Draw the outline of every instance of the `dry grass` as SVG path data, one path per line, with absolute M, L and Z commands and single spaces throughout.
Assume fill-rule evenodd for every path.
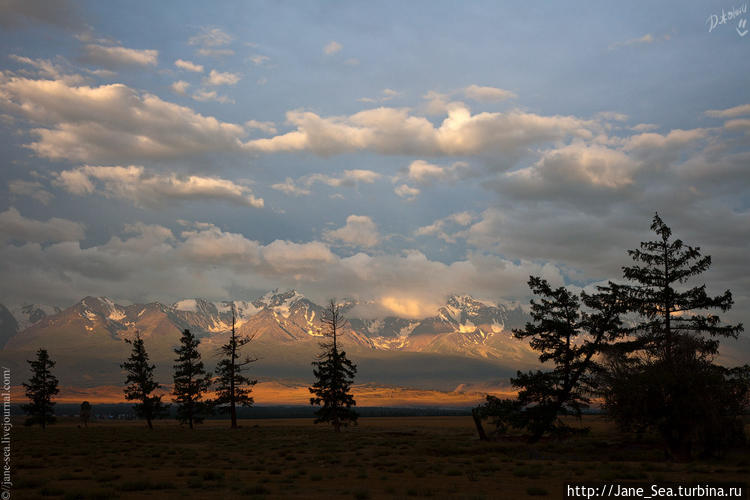
M 105 499 L 110 498 L 298 498 L 355 499 L 428 497 L 435 498 L 562 498 L 565 481 L 746 481 L 750 470 L 750 450 L 732 452 L 722 459 L 689 463 L 664 463 L 659 446 L 647 439 L 638 443 L 621 437 L 599 417 L 586 418 L 592 429 L 591 435 L 560 442 L 544 442 L 531 446 L 519 440 L 485 443 L 477 441 L 470 417 L 411 417 L 407 418 L 362 418 L 360 424 L 337 435 L 331 429 L 302 419 L 244 420 L 240 429 L 232 432 L 225 421 L 209 421 L 193 432 L 170 421 L 157 422 L 155 431 L 149 432 L 141 422 L 102 422 L 81 430 L 72 422 L 63 422 L 47 429 L 13 427 L 13 474 L 15 498 Z

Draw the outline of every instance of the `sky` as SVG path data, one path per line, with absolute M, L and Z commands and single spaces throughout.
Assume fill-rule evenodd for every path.
M 702 277 L 714 294 L 731 288 L 737 305 L 727 318 L 750 325 L 750 77 L 746 3 L 722 1 L 458 2 L 273 1 L 238 2 L 55 1 L 10 0 L 0 4 L 0 161 L 0 303 L 69 305 L 87 295 L 108 296 L 123 303 L 201 297 L 215 300 L 252 299 L 273 288 L 295 288 L 320 303 L 330 297 L 355 297 L 364 303 L 362 314 L 424 317 L 434 312 L 454 292 L 494 301 L 528 302 L 528 276 L 542 276 L 555 285 L 586 287 L 621 276 L 621 267 L 631 263 L 626 250 L 651 237 L 650 220 L 657 211 L 678 237 L 713 257 L 712 270 Z

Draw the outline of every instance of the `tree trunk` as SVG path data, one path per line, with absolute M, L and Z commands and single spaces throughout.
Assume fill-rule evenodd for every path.
M 488 438 L 484 431 L 478 408 L 472 408 L 472 415 L 479 437 L 480 441 L 488 441 Z

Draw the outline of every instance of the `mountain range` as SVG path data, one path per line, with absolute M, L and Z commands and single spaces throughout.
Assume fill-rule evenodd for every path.
M 201 349 L 209 364 L 216 359 L 218 347 L 225 342 L 232 323 L 232 305 L 236 312 L 236 326 L 239 334 L 254 337 L 248 347 L 260 360 L 252 366 L 259 376 L 271 379 L 298 380 L 309 378 L 310 366 L 325 328 L 320 319 L 325 309 L 294 290 L 282 291 L 274 290 L 252 301 L 214 302 L 198 298 L 181 300 L 171 304 L 156 302 L 120 305 L 105 297 L 87 297 L 66 309 L 37 305 L 7 308 L 0 304 L 0 360 L 23 371 L 28 370 L 24 362 L 39 348 L 47 349 L 70 384 L 88 386 L 115 383 L 122 377 L 119 365 L 128 354 L 129 346 L 122 340 L 132 338 L 139 330 L 152 360 L 159 366 L 163 377 L 168 377 L 181 331 L 188 328 L 201 338 Z M 356 318 L 357 302 L 351 299 L 341 302 L 347 322 L 341 332 L 342 345 L 360 365 L 360 376 L 371 382 L 438 388 L 485 381 L 490 377 L 498 378 L 535 363 L 536 357 L 527 344 L 514 338 L 510 329 L 522 326 L 528 318 L 521 308 L 481 301 L 465 295 L 454 295 L 431 317 L 415 319 L 392 316 L 376 319 Z

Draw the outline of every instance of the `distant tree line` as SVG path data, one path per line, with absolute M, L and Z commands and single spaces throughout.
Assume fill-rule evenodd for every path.
M 192 429 L 208 415 L 218 410 L 230 414 L 231 429 L 237 428 L 237 406 L 253 406 L 252 388 L 258 382 L 245 375 L 248 366 L 259 359 L 242 354 L 242 348 L 252 341 L 252 337 L 237 335 L 235 311 L 232 306 L 232 329 L 227 342 L 219 348 L 220 359 L 215 380 L 205 369 L 198 348 L 201 341 L 186 328 L 182 333 L 179 347 L 174 349 L 176 356 L 174 369 L 172 394 L 178 420 Z M 322 351 L 313 363 L 316 380 L 310 391 L 314 396 L 310 400 L 311 405 L 323 406 L 316 413 L 315 423 L 330 422 L 336 432 L 350 423 L 356 423 L 357 413 L 351 408 L 356 404 L 350 391 L 357 368 L 340 348 L 338 337 L 345 321 L 340 306 L 332 299 L 322 318 L 325 329 L 322 335 L 329 340 L 321 344 Z M 153 420 L 166 416 L 168 407 L 155 392 L 162 387 L 154 378 L 155 365 L 151 364 L 140 332 L 136 331 L 134 339 L 124 340 L 132 346 L 130 357 L 120 366 L 126 373 L 125 399 L 134 402 L 134 411 L 138 417 L 145 419 L 149 429 L 153 429 Z M 39 424 L 44 428 L 55 421 L 53 397 L 59 392 L 57 379 L 51 372 L 55 364 L 44 349 L 39 349 L 36 360 L 28 361 L 33 373 L 31 380 L 24 384 L 30 403 L 22 407 L 29 416 L 25 425 Z M 80 407 L 80 422 L 87 427 L 91 414 L 91 404 L 85 400 Z M 215 383 L 217 397 L 208 400 L 208 392 Z
M 502 399 L 488 395 L 485 403 L 472 411 L 480 439 L 489 439 L 482 423 L 490 419 L 496 436 L 514 429 L 525 433 L 531 443 L 547 437 L 564 437 L 587 429 L 570 426 L 568 417 L 579 418 L 597 397 L 608 416 L 624 431 L 656 431 L 663 440 L 667 455 L 674 458 L 689 458 L 695 451 L 711 455 L 745 439 L 741 416 L 750 404 L 750 365 L 726 368 L 714 362 L 721 338 L 738 338 L 744 326 L 727 324 L 709 310 L 729 311 L 733 304 L 731 291 L 710 297 L 704 285 L 689 287 L 686 282 L 710 269 L 711 257 L 673 237 L 671 230 L 656 213 L 651 226 L 657 238 L 627 252 L 635 264 L 623 267 L 623 282 L 596 286 L 593 291 L 577 293 L 566 287 L 553 288 L 545 279 L 531 276 L 528 283 L 534 297 L 530 303 L 531 321 L 513 333 L 519 339 L 527 339 L 543 363 L 552 369 L 520 372 L 510 382 L 518 391 L 516 399 Z M 198 348 L 201 341 L 186 329 L 175 352 L 173 401 L 177 406 L 177 419 L 192 428 L 217 408 L 230 414 L 231 428 L 237 428 L 237 406 L 253 405 L 252 388 L 257 383 L 245 374 L 249 364 L 258 360 L 241 353 L 252 337 L 237 335 L 234 308 L 232 308 L 232 330 L 227 342 L 218 349 L 221 355 L 215 379 L 205 370 Z M 310 389 L 310 405 L 319 406 L 315 422 L 330 423 L 336 432 L 358 420 L 351 389 L 357 369 L 341 348 L 339 338 L 345 323 L 341 307 L 332 299 L 322 317 L 324 341 L 312 368 L 315 381 Z M 135 412 L 152 428 L 152 421 L 164 415 L 166 407 L 154 392 L 159 389 L 141 335 L 136 331 L 130 356 L 121 366 L 127 373 L 125 399 L 135 402 Z M 54 423 L 53 398 L 58 392 L 58 382 L 51 370 L 55 366 L 45 349 L 37 351 L 37 360 L 29 361 L 34 376 L 24 384 L 30 403 L 23 408 L 29 414 L 28 425 Z M 81 404 L 81 421 L 87 424 L 91 409 Z M 216 398 L 208 399 L 209 389 L 216 384 Z
M 689 458 L 695 450 L 709 455 L 745 439 L 741 416 L 750 403 L 750 366 L 727 368 L 713 363 L 721 338 L 738 338 L 744 326 L 723 324 L 718 315 L 705 312 L 716 308 L 724 313 L 734 304 L 730 290 L 716 296 L 709 296 L 704 285 L 688 287 L 686 282 L 709 269 L 712 258 L 672 237 L 671 230 L 656 213 L 650 226 L 658 238 L 640 244 L 639 249 L 627 251 L 635 265 L 623 267 L 623 284 L 610 282 L 605 286 L 597 286 L 595 293 L 575 293 L 564 287 L 553 288 L 543 278 L 531 277 L 528 283 L 535 297 L 530 304 L 532 321 L 513 333 L 518 339 L 529 339 L 531 348 L 540 353 L 540 362 L 554 365 L 549 371 L 518 372 L 510 383 L 519 391 L 516 399 L 501 399 L 491 396 L 473 412 L 480 438 L 487 439 L 481 422 L 487 418 L 494 424 L 496 434 L 502 435 L 511 428 L 527 432 L 529 441 L 534 442 L 545 436 L 563 436 L 576 431 L 560 417 L 571 416 L 580 418 L 582 410 L 590 406 L 592 397 L 601 398 L 603 408 L 623 431 L 643 432 L 653 429 L 662 437 L 667 455 L 674 458 Z

